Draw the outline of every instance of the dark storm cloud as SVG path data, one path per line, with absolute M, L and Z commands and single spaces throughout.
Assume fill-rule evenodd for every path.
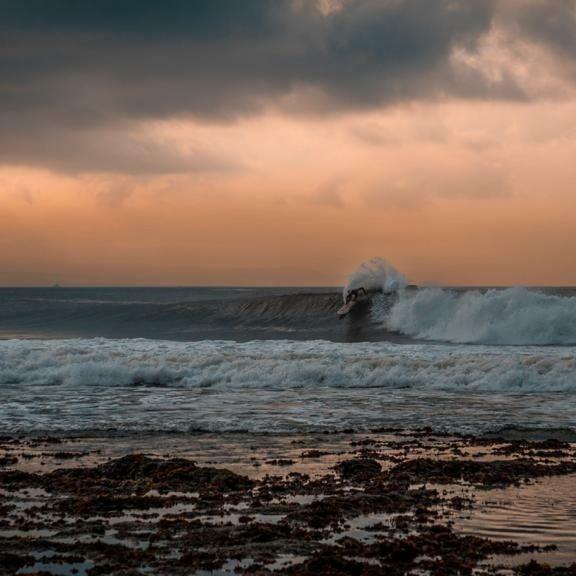
M 503 3 L 502 7 L 505 15 L 505 20 L 509 26 L 514 26 L 517 34 L 522 37 L 538 42 L 558 52 L 564 56 L 576 57 L 576 0 L 526 0 L 522 1 L 514 0 L 513 8 Z
M 340 9 L 323 12 L 319 2 L 311 0 L 0 0 L 0 163 L 44 165 L 59 170 L 146 171 L 147 162 L 127 149 L 117 157 L 108 145 L 117 126 L 177 116 L 189 116 L 208 121 L 228 121 L 239 116 L 258 113 L 265 104 L 282 105 L 286 110 L 324 113 L 379 106 L 405 100 L 433 98 L 447 95 L 484 96 L 481 86 L 454 78 L 448 61 L 455 46 L 471 48 L 490 28 L 495 9 L 494 0 L 343 0 Z M 165 150 L 158 154 L 152 172 L 187 170 L 186 160 L 172 158 Z M 189 169 L 216 168 L 219 162 L 200 153 L 191 162 Z M 75 161 L 66 160 L 65 153 L 73 143 Z
M 0 22 L 4 56 L 0 60 L 2 79 L 2 106 L 37 111 L 44 105 L 57 114 L 58 102 L 68 121 L 90 123 L 114 115 L 144 117 L 189 113 L 203 117 L 234 116 L 259 109 L 262 101 L 300 87 L 318 88 L 335 101 L 348 105 L 373 105 L 384 100 L 418 97 L 447 58 L 455 42 L 473 42 L 490 24 L 492 1 L 472 2 L 465 0 L 351 0 L 339 11 L 324 15 L 313 0 L 297 2 L 289 0 L 30 0 L 1 3 L 6 6 Z

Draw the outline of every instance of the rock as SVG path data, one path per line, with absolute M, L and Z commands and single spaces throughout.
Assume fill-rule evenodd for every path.
M 368 458 L 356 458 L 354 459 L 344 461 L 335 466 L 335 468 L 344 479 L 359 481 L 369 480 L 381 473 L 381 465 L 376 460 Z

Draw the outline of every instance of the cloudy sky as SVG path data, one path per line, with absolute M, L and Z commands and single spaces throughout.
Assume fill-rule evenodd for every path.
M 375 255 L 388 258 L 414 281 L 444 284 L 576 284 L 576 0 L 0 0 L 0 285 L 71 284 L 148 284 L 319 285 L 340 284 L 358 263 Z

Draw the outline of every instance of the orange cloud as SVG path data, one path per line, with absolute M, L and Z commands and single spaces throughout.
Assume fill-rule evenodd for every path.
M 180 149 L 188 142 L 199 143 L 235 160 L 243 169 L 213 173 L 67 176 L 37 169 L 7 168 L 0 170 L 0 284 L 147 284 L 316 285 L 341 284 L 358 262 L 374 255 L 386 256 L 415 282 L 429 281 L 444 284 L 576 284 L 576 201 L 573 192 L 576 175 L 576 104 L 568 100 L 561 104 L 442 104 L 400 107 L 379 113 L 347 115 L 337 119 L 292 119 L 274 114 L 217 127 L 185 121 L 148 124 L 142 129 Z

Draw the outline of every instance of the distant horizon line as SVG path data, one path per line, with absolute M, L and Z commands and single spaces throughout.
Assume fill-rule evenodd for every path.
M 152 284 L 67 284 L 55 283 L 51 284 L 9 285 L 0 285 L 0 289 L 94 289 L 98 288 L 111 289 L 152 289 L 180 289 L 199 288 L 222 289 L 267 289 L 302 288 L 311 289 L 332 288 L 336 289 L 344 287 L 344 285 L 311 285 L 257 285 L 189 284 L 168 284 L 164 285 Z M 428 282 L 422 283 L 411 283 L 407 285 L 424 288 L 496 288 L 576 288 L 576 284 L 551 284 L 547 285 L 541 284 L 438 284 Z

